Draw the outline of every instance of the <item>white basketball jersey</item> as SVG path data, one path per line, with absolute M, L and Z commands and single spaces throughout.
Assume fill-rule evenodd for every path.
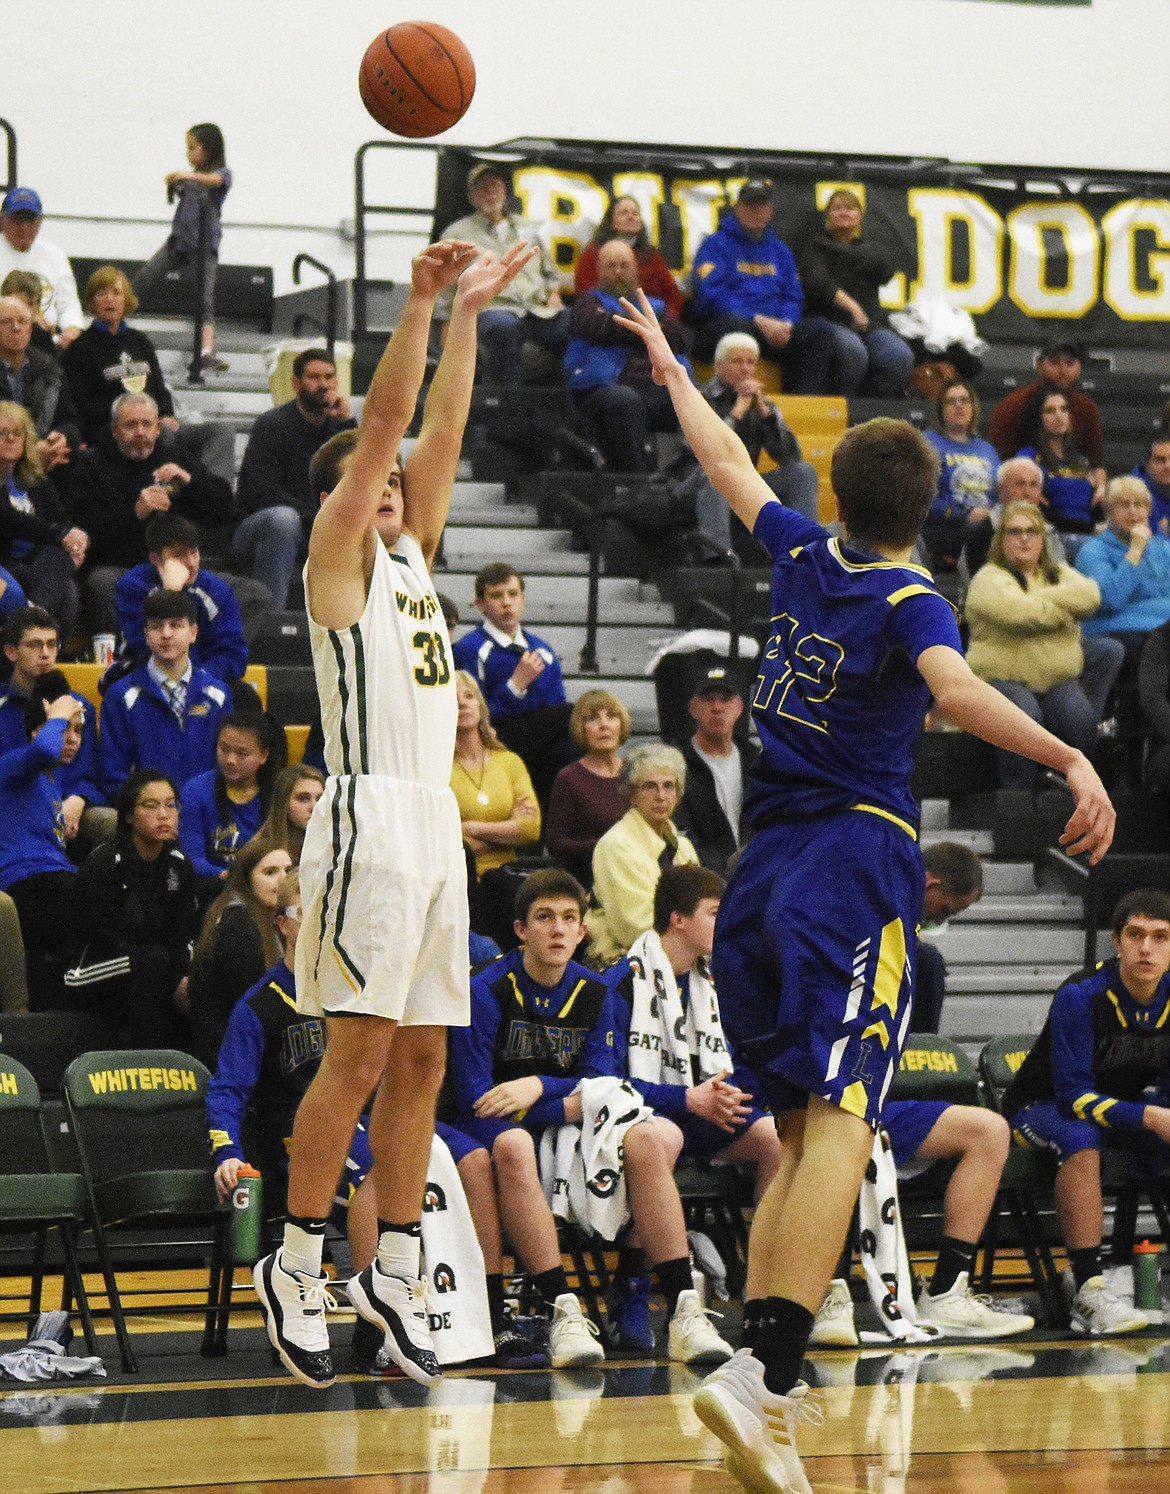
M 457 705 L 447 629 L 417 540 L 404 533 L 391 553 L 378 543 L 365 609 L 353 627 L 335 630 L 320 626 L 309 613 L 310 636 L 322 719 L 325 758 L 329 775 L 385 775 L 441 791 L 449 786 L 457 721 Z

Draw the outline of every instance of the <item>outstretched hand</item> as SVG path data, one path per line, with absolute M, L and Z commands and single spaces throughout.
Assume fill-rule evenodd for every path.
M 1066 782 L 1075 800 L 1075 809 L 1059 839 L 1067 854 L 1076 855 L 1088 850 L 1090 865 L 1096 865 L 1106 853 L 1113 839 L 1116 820 L 1116 812 L 1097 774 L 1087 759 L 1080 758 L 1067 773 Z
M 619 298 L 625 314 L 613 318 L 614 322 L 639 336 L 646 346 L 652 365 L 654 381 L 659 384 L 666 384 L 671 370 L 681 367 L 663 332 L 656 316 L 644 291 L 639 288 L 637 292 L 639 305 L 635 306 L 627 297 Z
M 497 297 L 515 277 L 539 252 L 539 247 L 521 240 L 497 261 L 490 251 L 460 272 L 457 299 L 467 309 L 477 311 Z
M 475 246 L 467 241 L 442 240 L 429 246 L 411 260 L 411 278 L 413 291 L 422 296 L 437 297 L 439 293 L 454 284 L 478 252 Z

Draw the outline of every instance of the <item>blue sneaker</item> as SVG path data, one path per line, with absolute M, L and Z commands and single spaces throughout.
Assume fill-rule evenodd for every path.
M 616 1283 L 610 1303 L 610 1317 L 615 1329 L 618 1346 L 623 1349 L 648 1353 L 654 1353 L 656 1342 L 650 1317 L 649 1304 L 652 1285 L 649 1276 L 635 1276 Z

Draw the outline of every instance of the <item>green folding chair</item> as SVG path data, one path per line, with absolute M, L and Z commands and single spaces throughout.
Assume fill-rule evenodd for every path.
M 216 1314 L 223 1311 L 223 1275 L 231 1269 L 226 1263 L 227 1215 L 217 1202 L 207 1144 L 205 1096 L 209 1073 L 197 1059 L 175 1050 L 94 1051 L 78 1058 L 65 1070 L 64 1089 L 67 1112 L 80 1157 L 98 1258 L 126 1373 L 137 1371 L 111 1257 L 109 1233 L 132 1229 L 141 1267 L 142 1232 L 194 1227 L 207 1231 L 211 1244 L 204 1344 L 211 1338 Z M 189 1295 L 189 1290 L 141 1288 L 130 1295 Z M 151 1313 L 191 1311 L 190 1305 L 148 1308 Z
M 81 1174 L 56 1171 L 49 1152 L 42 1120 L 40 1090 L 31 1072 L 16 1060 L 0 1053 L 0 1135 L 4 1136 L 0 1178 L 0 1234 L 34 1237 L 27 1319 L 30 1334 L 41 1310 L 49 1230 L 56 1230 L 63 1255 L 62 1309 L 68 1312 L 76 1299 L 88 1353 L 98 1355 L 94 1325 L 76 1250 L 79 1232 L 86 1227 L 88 1212 L 85 1185 Z M 4 1313 L 5 1322 L 25 1314 Z

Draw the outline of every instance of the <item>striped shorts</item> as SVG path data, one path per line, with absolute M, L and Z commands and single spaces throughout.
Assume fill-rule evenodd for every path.
M 368 1015 L 397 1020 L 404 1025 L 461 1026 L 469 1022 L 469 972 L 466 873 L 458 808 L 450 789 L 436 790 L 408 781 L 370 774 L 331 777 L 308 825 L 300 864 L 302 923 L 296 953 L 298 1010 L 310 1015 Z

